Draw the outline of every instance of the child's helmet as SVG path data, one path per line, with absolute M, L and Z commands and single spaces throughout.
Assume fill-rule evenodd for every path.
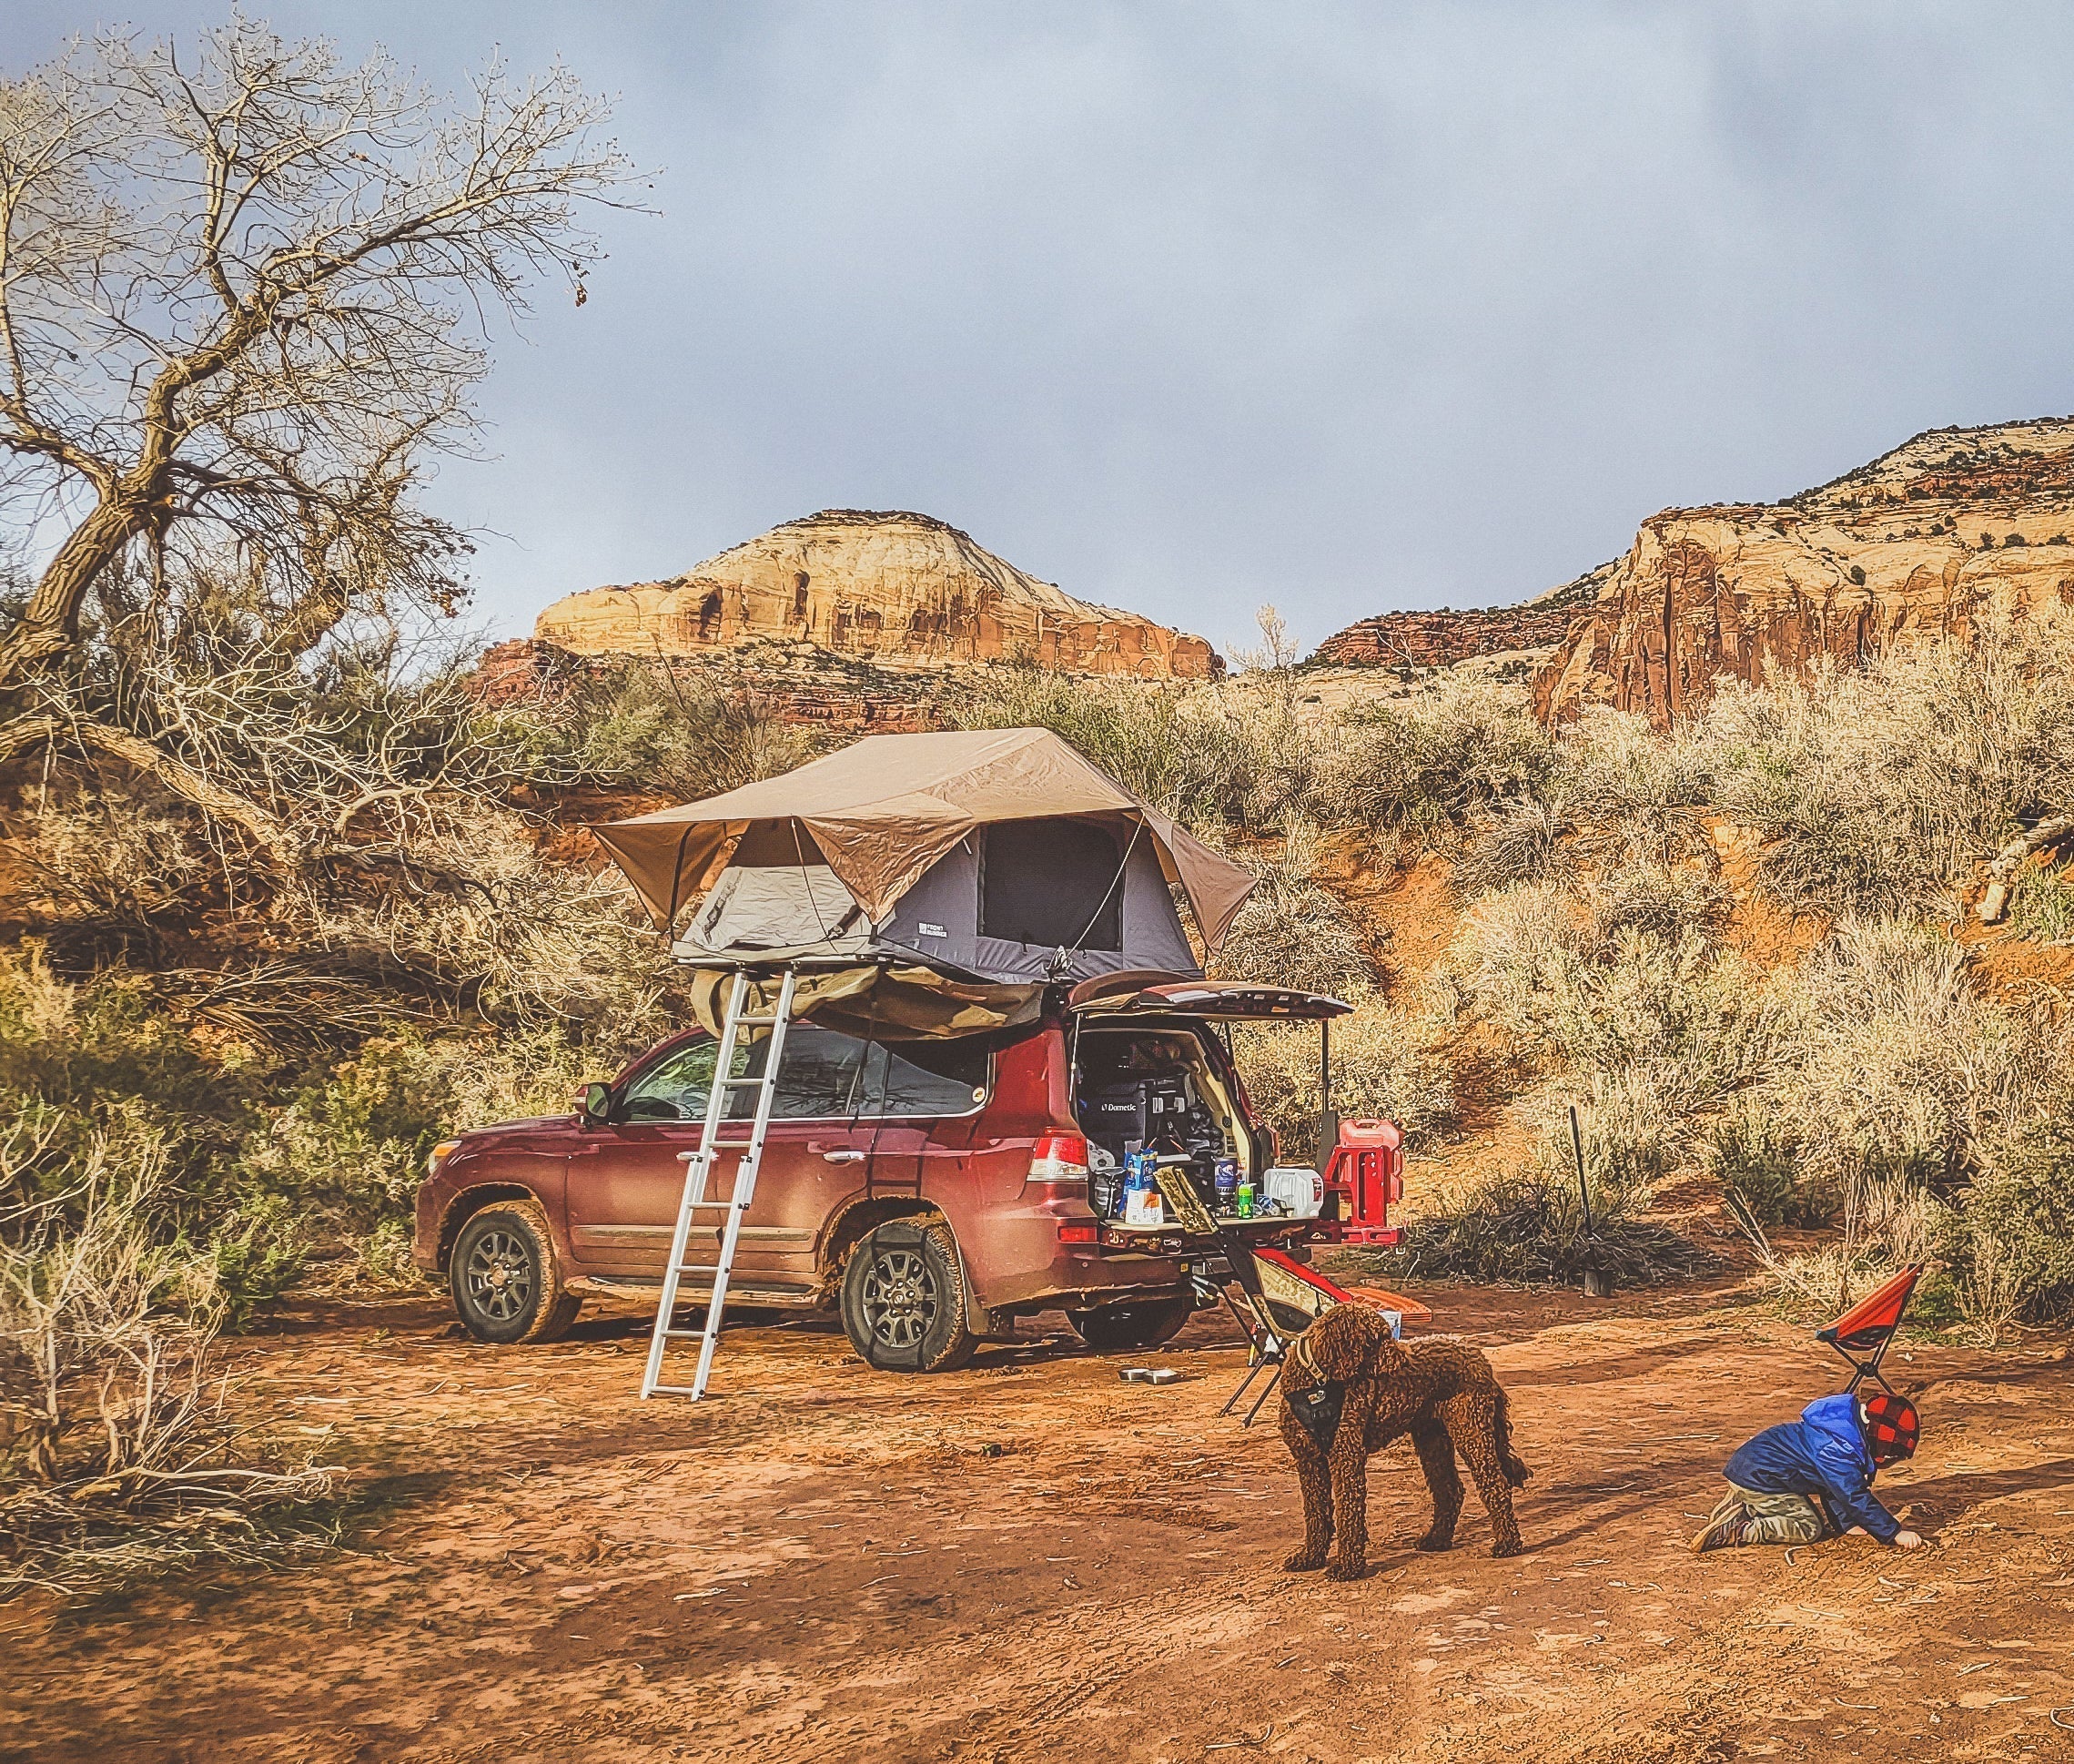
M 1861 1401 L 1860 1413 L 1868 1450 L 1876 1464 L 1887 1464 L 1914 1455 L 1919 1436 L 1919 1417 L 1915 1405 L 1907 1398 L 1882 1390 Z

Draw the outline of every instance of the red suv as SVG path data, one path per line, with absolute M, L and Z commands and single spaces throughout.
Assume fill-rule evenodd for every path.
M 1231 984 L 1118 976 L 1052 995 L 1040 1021 L 992 1034 L 947 1039 L 866 1040 L 804 1022 L 789 1032 L 754 1200 L 744 1219 L 729 1293 L 749 1306 L 839 1311 L 850 1341 L 873 1366 L 927 1372 L 961 1365 L 981 1340 L 1007 1333 L 1017 1316 L 1058 1308 L 1097 1350 L 1140 1349 L 1172 1336 L 1198 1306 L 1214 1303 L 1227 1272 L 1219 1234 L 1125 1222 L 1120 1170 L 1126 1152 L 1156 1143 L 1169 1151 L 1164 1185 L 1184 1176 L 1223 1229 L 1258 1243 L 1337 1237 L 1337 1195 L 1326 1194 L 1321 1217 L 1264 1216 L 1236 1223 L 1214 1188 L 1220 1158 L 1256 1186 L 1275 1158 L 1274 1134 L 1254 1118 L 1220 1024 L 1234 1019 L 1327 1019 L 1349 1009 L 1330 998 Z M 607 1084 L 590 1085 L 573 1114 L 476 1130 L 438 1146 L 417 1197 L 415 1262 L 427 1274 L 447 1276 L 461 1322 L 479 1341 L 550 1341 L 568 1329 L 585 1294 L 655 1295 L 683 1187 L 685 1154 L 699 1147 L 717 1043 L 701 1029 L 666 1039 Z M 709 1271 L 718 1235 L 695 1228 Z M 713 1181 L 721 1196 L 733 1165 L 723 1161 Z M 687 1274 L 688 1299 L 711 1289 Z M 764 1043 L 743 1050 L 752 1074 Z

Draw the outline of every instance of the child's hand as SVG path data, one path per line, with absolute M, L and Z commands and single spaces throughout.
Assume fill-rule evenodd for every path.
M 1908 1529 L 1903 1529 L 1897 1534 L 1893 1541 L 1897 1546 L 1906 1550 L 1914 1550 L 1923 1546 L 1924 1540 L 1919 1534 Z

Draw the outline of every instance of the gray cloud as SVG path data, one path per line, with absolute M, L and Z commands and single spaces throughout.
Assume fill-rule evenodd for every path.
M 660 218 L 617 217 L 582 310 L 553 294 L 485 391 L 497 462 L 449 467 L 438 492 L 447 511 L 483 529 L 479 610 L 502 634 L 569 588 L 664 575 L 780 520 L 827 505 L 918 508 L 948 519 L 1030 572 L 1229 643 L 1273 599 L 1307 641 L 1385 607 L 1504 603 L 1547 587 L 1624 548 L 1639 519 L 1669 503 L 1770 498 L 1834 475 L 1921 428 L 2074 409 L 2067 351 L 2073 118 L 2064 102 L 2074 15 L 2051 6 L 1188 4 L 413 5 L 274 5 L 279 27 L 388 44 L 435 84 L 454 85 L 499 42 L 521 66 L 556 55 L 621 99 L 622 140 L 659 178 Z M 82 23 L 76 0 L 14 0 L 0 22 L 0 59 L 19 69 Z M 210 8 L 135 0 L 142 28 L 189 32 Z

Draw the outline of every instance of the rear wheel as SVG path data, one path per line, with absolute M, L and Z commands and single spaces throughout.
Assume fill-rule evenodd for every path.
M 1191 1296 L 1186 1294 L 1169 1299 L 1135 1301 L 1088 1311 L 1067 1312 L 1068 1321 L 1088 1347 L 1101 1353 L 1136 1351 L 1163 1343 L 1180 1332 L 1195 1311 Z
M 845 1271 L 841 1297 L 842 1318 L 847 1336 L 861 1357 L 874 1368 L 901 1372 L 952 1371 L 967 1364 L 979 1343 L 966 1324 L 966 1296 L 962 1266 L 948 1227 L 896 1219 L 874 1228 L 855 1245 Z
M 547 1219 L 538 1205 L 530 1201 L 501 1201 L 470 1217 L 454 1243 L 449 1282 L 460 1321 L 477 1341 L 499 1345 L 552 1341 L 566 1333 L 581 1309 L 582 1297 L 563 1292 Z

